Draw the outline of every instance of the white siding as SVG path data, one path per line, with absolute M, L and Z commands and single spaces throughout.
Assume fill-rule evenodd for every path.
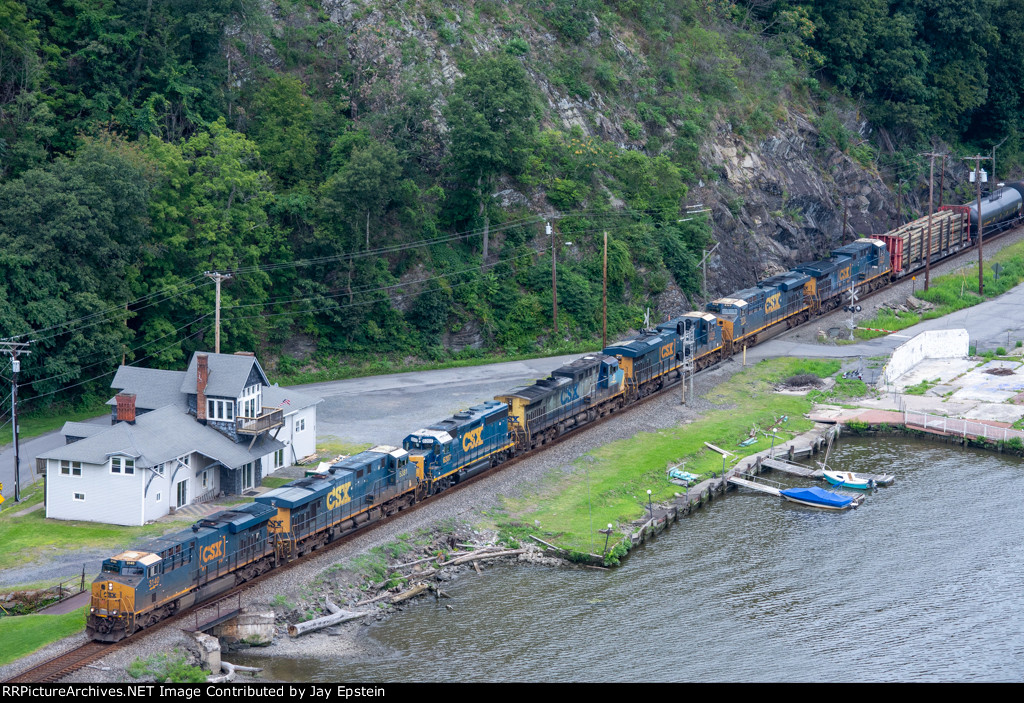
M 316 452 L 316 406 L 314 405 L 286 416 L 286 431 L 277 437 L 286 443 L 285 465 L 295 464 L 299 460 Z
M 133 475 L 111 474 L 109 465 L 82 464 L 82 476 L 67 476 L 60 473 L 60 460 L 48 459 L 47 463 L 46 514 L 48 518 L 97 522 L 125 525 L 143 525 L 141 504 L 144 471 L 138 468 Z M 84 495 L 84 500 L 75 500 L 75 493 Z

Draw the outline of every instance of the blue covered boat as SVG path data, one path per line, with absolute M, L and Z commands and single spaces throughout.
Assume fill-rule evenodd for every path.
M 817 487 L 810 487 L 806 488 L 796 488 L 779 491 L 780 496 L 788 501 L 812 507 L 835 510 L 842 510 L 857 507 L 864 500 L 863 496 L 851 496 L 834 493 Z

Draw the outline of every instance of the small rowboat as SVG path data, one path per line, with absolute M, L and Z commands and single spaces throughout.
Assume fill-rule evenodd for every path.
M 822 473 L 826 481 L 835 486 L 858 489 L 867 489 L 874 488 L 876 484 L 873 478 L 851 472 L 837 471 L 825 469 Z

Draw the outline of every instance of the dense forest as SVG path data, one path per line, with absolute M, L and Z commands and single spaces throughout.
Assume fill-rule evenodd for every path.
M 640 325 L 647 308 L 696 303 L 704 293 L 697 263 L 714 236 L 708 217 L 685 217 L 692 188 L 722 177 L 701 146 L 721 126 L 751 141 L 770 135 L 789 109 L 813 118 L 824 146 L 845 153 L 887 179 L 935 139 L 970 153 L 996 146 L 1007 169 L 1019 163 L 1023 122 L 1020 68 L 1024 63 L 1024 3 L 1019 0 L 747 0 L 546 0 L 441 2 L 437 0 L 0 0 L 0 336 L 35 341 L 22 369 L 22 397 L 60 401 L 106 398 L 111 372 L 122 362 L 181 369 L 192 351 L 213 346 L 214 286 L 206 271 L 231 273 L 223 288 L 223 350 L 254 350 L 281 373 L 355 359 L 440 360 L 459 355 L 542 352 L 601 339 L 603 232 L 608 232 L 609 328 L 612 335 Z M 853 110 L 877 129 L 867 141 L 840 116 Z M 552 256 L 557 257 L 558 335 L 552 333 Z

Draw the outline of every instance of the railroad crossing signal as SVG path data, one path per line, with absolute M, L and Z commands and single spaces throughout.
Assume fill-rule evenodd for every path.
M 843 308 L 844 311 L 852 313 L 859 312 L 862 310 L 861 306 L 855 304 L 859 299 L 857 290 L 853 287 L 851 287 L 848 292 L 850 297 L 849 304 Z

